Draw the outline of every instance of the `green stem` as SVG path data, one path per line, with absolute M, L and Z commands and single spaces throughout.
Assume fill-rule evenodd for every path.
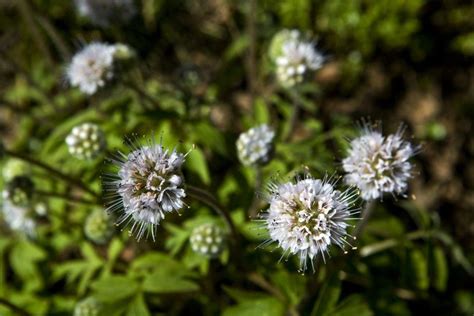
M 61 193 L 50 192 L 41 190 L 35 190 L 35 193 L 41 196 L 47 197 L 56 198 L 67 201 L 68 202 L 81 204 L 88 205 L 103 205 L 96 201 L 90 200 L 79 198 L 81 197 L 72 196 Z
M 353 233 L 353 236 L 357 238 L 361 235 L 364 229 L 367 224 L 370 217 L 375 207 L 375 200 L 370 200 L 368 201 L 367 201 L 362 212 L 362 217 L 360 221 L 358 223 Z
M 392 248 L 396 246 L 400 243 L 404 241 L 409 241 L 418 239 L 423 238 L 429 238 L 433 235 L 433 231 L 418 230 L 407 234 L 406 233 L 405 238 L 401 239 L 390 238 L 370 245 L 365 246 L 360 249 L 360 257 L 367 257 L 376 253 Z
M 3 298 L 0 298 L 0 305 L 4 305 L 5 306 L 14 312 L 18 315 L 23 316 L 32 316 L 29 312 L 19 307 Z
M 258 209 L 259 200 L 258 193 L 261 191 L 262 187 L 262 171 L 261 166 L 256 166 L 255 169 L 255 193 L 254 193 L 252 201 L 249 207 L 248 212 L 250 218 L 256 218 Z
M 100 195 L 92 190 L 80 180 L 72 177 L 40 161 L 26 155 L 8 150 L 5 150 L 5 153 L 10 156 L 24 161 L 41 168 L 46 171 L 51 175 L 59 179 L 63 180 L 80 189 L 85 192 L 90 194 L 99 200 Z
M 290 141 L 295 131 L 297 124 L 300 111 L 300 102 L 298 101 L 297 92 L 295 91 L 290 91 L 289 94 L 292 100 L 293 107 L 288 130 L 287 134 L 284 139 L 285 143 L 286 142 Z

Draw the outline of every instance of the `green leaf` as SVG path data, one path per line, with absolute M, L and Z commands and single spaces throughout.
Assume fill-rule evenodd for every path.
M 126 276 L 111 276 L 111 277 L 95 281 L 92 285 L 94 292 L 94 296 L 99 300 L 104 302 L 117 301 L 130 297 L 136 294 L 139 290 L 139 286 L 138 282 L 134 279 Z
M 365 300 L 362 295 L 353 294 L 348 297 L 339 304 L 328 314 L 334 316 L 372 316 L 373 313 Z
M 246 301 L 253 301 L 268 298 L 268 294 L 262 292 L 248 291 L 241 290 L 232 288 L 227 286 L 223 286 L 224 291 L 232 298 L 237 302 L 242 303 Z
M 227 49 L 224 54 L 224 60 L 229 61 L 243 54 L 249 45 L 250 44 L 250 40 L 248 36 L 246 35 L 242 35 L 233 42 Z
M 143 294 L 138 294 L 130 303 L 126 313 L 126 316 L 148 316 L 151 314 L 150 313 L 146 304 L 144 298 Z
M 417 288 L 421 290 L 425 290 L 429 287 L 428 266 L 427 261 L 421 250 L 417 249 L 410 250 L 410 271 L 411 281 Z
M 43 281 L 38 269 L 38 263 L 46 258 L 46 253 L 43 249 L 28 241 L 24 240 L 14 244 L 10 253 L 10 263 L 13 270 L 24 282 L 25 288 L 30 291 L 36 290 L 42 287 Z
M 265 102 L 263 98 L 256 98 L 254 106 L 255 120 L 257 124 L 262 124 L 271 122 L 270 121 L 270 114 L 268 110 L 267 104 Z
M 445 291 L 447 285 L 448 277 L 448 265 L 446 259 L 445 254 L 442 248 L 438 246 L 435 246 L 431 253 L 430 260 L 431 272 L 430 277 L 431 283 L 436 290 L 441 291 Z
M 269 298 L 264 298 L 252 300 L 249 300 L 226 309 L 224 311 L 222 315 L 225 316 L 274 316 L 285 315 L 285 309 L 282 303 L 276 299 L 272 297 L 267 297 Z
M 334 273 L 323 285 L 320 292 L 317 300 L 315 304 L 311 313 L 311 316 L 318 316 L 329 315 L 329 311 L 335 306 L 339 298 L 341 291 L 341 282 L 338 277 L 337 273 Z
M 278 286 L 285 295 L 292 306 L 298 305 L 303 297 L 306 290 L 306 278 L 300 274 L 290 273 L 284 270 L 280 270 L 273 275 L 272 279 L 274 283 Z
M 186 168 L 192 171 L 198 175 L 203 183 L 207 185 L 211 183 L 211 179 L 206 159 L 203 153 L 199 148 L 196 148 L 191 151 L 186 159 L 186 165 L 185 163 Z
M 149 276 L 145 277 L 142 287 L 145 292 L 158 293 L 165 293 L 186 292 L 195 291 L 199 290 L 199 286 L 194 282 L 185 278 L 181 275 L 171 272 L 165 269 L 159 269 Z

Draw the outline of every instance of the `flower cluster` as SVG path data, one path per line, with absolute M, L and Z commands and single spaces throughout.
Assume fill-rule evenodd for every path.
M 361 136 L 351 141 L 348 157 L 343 160 L 343 167 L 346 173 L 345 180 L 347 184 L 356 186 L 361 192 L 362 199 L 369 200 L 376 199 L 382 197 L 384 193 L 403 194 L 407 187 L 407 182 L 412 176 L 412 164 L 408 161 L 416 153 L 416 148 L 402 138 L 403 134 L 403 128 L 401 128 L 394 134 L 385 137 L 379 132 L 374 130 L 370 125 L 366 125 Z
M 218 226 L 214 224 L 207 223 L 197 227 L 193 230 L 191 234 L 190 241 L 191 247 L 193 251 L 204 256 L 211 257 L 217 257 L 225 249 L 226 241 L 225 231 Z
M 112 175 L 111 181 L 107 182 L 105 187 L 112 192 L 113 199 L 107 210 L 114 211 L 123 207 L 123 213 L 117 223 L 133 221 L 131 233 L 138 229 L 136 238 L 141 239 L 146 231 L 151 231 L 153 240 L 155 239 L 155 229 L 165 214 L 182 209 L 185 204 L 183 200 L 186 196 L 184 188 L 184 179 L 181 171 L 181 167 L 187 155 L 179 153 L 175 150 L 170 151 L 162 146 L 150 141 L 148 145 L 136 149 L 127 155 L 121 153 L 114 161 L 119 167 L 118 175 Z
M 129 21 L 136 13 L 136 8 L 133 0 L 75 0 L 76 7 L 79 14 L 89 19 L 94 24 L 101 26 L 108 26 L 113 23 L 121 23 Z
M 298 255 L 301 269 L 305 271 L 308 259 L 313 264 L 314 259 L 320 254 L 325 260 L 325 254 L 329 252 L 329 246 L 333 244 L 342 248 L 351 243 L 346 240 L 350 236 L 347 231 L 349 221 L 358 210 L 352 206 L 358 195 L 352 190 L 340 191 L 336 190 L 333 183 L 327 179 L 321 180 L 308 176 L 304 179 L 277 185 L 271 185 L 268 200 L 270 206 L 266 212 L 262 215 L 264 224 L 268 230 L 271 238 L 267 243 L 276 241 L 283 250 L 285 255 L 292 254 Z
M 69 152 L 74 156 L 80 159 L 92 159 L 96 157 L 105 149 L 106 145 L 106 141 L 105 136 L 103 132 L 98 125 L 91 123 L 84 123 L 73 128 L 71 132 L 66 138 L 66 143 L 68 147 Z
M 270 48 L 270 54 L 276 66 L 276 74 L 279 81 L 283 86 L 290 87 L 302 82 L 307 74 L 311 71 L 315 71 L 321 68 L 324 61 L 324 58 L 322 54 L 316 50 L 314 43 L 305 39 L 303 35 L 298 30 L 283 30 L 275 35 Z
M 113 76 L 113 71 L 114 57 L 116 50 L 116 46 L 97 42 L 85 46 L 82 50 L 75 54 L 66 72 L 67 78 L 71 86 L 79 88 L 83 93 L 90 95 L 94 94 L 97 90 L 105 85 Z
M 251 129 L 246 132 L 241 134 L 238 139 L 236 145 L 239 159 L 243 164 L 248 166 L 251 165 L 265 164 L 269 161 L 273 148 L 273 140 L 276 133 L 267 125 L 264 124 Z
M 99 316 L 101 312 L 102 308 L 102 304 L 94 298 L 93 297 L 89 297 L 77 303 L 75 307 L 73 316 Z
M 101 209 L 97 209 L 92 212 L 86 219 L 84 228 L 84 232 L 87 238 L 92 241 L 98 244 L 103 244 L 107 243 L 112 236 L 114 232 L 114 226 L 112 221 L 110 217 Z

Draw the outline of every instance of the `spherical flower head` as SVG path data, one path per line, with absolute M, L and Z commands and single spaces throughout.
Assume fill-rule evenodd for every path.
M 113 76 L 113 71 L 114 55 L 116 51 L 116 46 L 103 43 L 91 43 L 75 54 L 70 64 L 67 69 L 66 74 L 70 84 L 74 87 L 78 87 L 83 93 L 90 95 L 94 94 L 97 90 L 105 85 Z
M 120 157 L 114 161 L 119 167 L 118 175 L 114 176 L 111 182 L 106 184 L 107 188 L 118 200 L 113 201 L 107 210 L 110 211 L 119 210 L 123 212 L 120 217 L 118 223 L 133 222 L 130 232 L 132 234 L 137 230 L 137 238 L 141 239 L 146 231 L 151 232 L 154 241 L 156 228 L 167 213 L 180 210 L 185 206 L 184 199 L 186 195 L 184 187 L 184 179 L 181 171 L 181 167 L 187 155 L 179 153 L 175 149 L 171 151 L 151 141 L 148 145 L 137 148 L 128 155 L 120 153 Z
M 413 165 L 408 161 L 415 153 L 417 148 L 402 138 L 403 134 L 403 128 L 399 129 L 396 134 L 392 134 L 386 137 L 379 132 L 374 130 L 371 126 L 367 125 L 363 128 L 362 135 L 351 141 L 348 156 L 343 161 L 343 168 L 346 172 L 345 181 L 347 184 L 355 186 L 361 191 L 361 197 L 365 200 L 370 200 L 381 198 L 384 193 L 389 193 L 399 195 L 404 193 L 407 189 L 408 181 L 412 176 Z
M 273 140 L 275 136 L 275 133 L 268 125 L 264 124 L 251 129 L 240 135 L 236 143 L 239 160 L 246 166 L 255 165 L 261 165 L 267 163 L 270 159 L 273 149 Z
M 104 244 L 108 242 L 113 235 L 114 231 L 114 225 L 110 217 L 102 210 L 99 209 L 92 212 L 86 219 L 84 229 L 85 234 L 87 238 L 97 244 Z
M 277 33 L 270 47 L 270 55 L 276 67 L 276 74 L 279 81 L 284 87 L 291 87 L 303 81 L 306 75 L 312 71 L 315 71 L 321 68 L 324 61 L 323 55 L 317 51 L 313 42 L 305 39 L 303 35 L 299 31 L 293 30 L 286 30 L 283 32 Z
M 128 22 L 136 14 L 137 10 L 133 0 L 75 0 L 76 7 L 79 14 L 80 15 L 89 19 L 94 24 L 99 26 L 106 27 L 112 24 Z
M 267 211 L 262 215 L 264 224 L 269 231 L 270 237 L 269 243 L 275 240 L 283 250 L 283 256 L 291 254 L 299 256 L 300 268 L 305 271 L 308 259 L 314 268 L 313 261 L 320 254 L 325 261 L 325 254 L 329 252 L 329 247 L 333 244 L 343 249 L 347 245 L 352 246 L 346 239 L 351 236 L 347 233 L 348 222 L 358 210 L 352 207 L 357 196 L 354 190 L 339 191 L 334 188 L 334 183 L 326 179 L 322 180 L 312 178 L 308 176 L 304 179 L 277 185 L 271 185 L 268 200 L 270 205 Z
M 34 190 L 34 184 L 30 178 L 26 176 L 16 176 L 6 184 L 6 188 L 3 192 L 3 198 L 9 200 L 13 204 L 17 206 L 21 206 L 22 207 L 30 205 L 32 201 Z
M 66 144 L 68 145 L 68 149 L 71 155 L 75 156 L 76 158 L 81 159 L 88 160 L 96 158 L 101 152 L 103 152 L 106 146 L 106 141 L 104 133 L 101 128 L 97 125 L 92 123 L 84 123 L 77 126 L 72 129 L 70 134 L 66 138 Z
M 203 256 L 214 258 L 220 255 L 226 246 L 226 235 L 223 229 L 216 225 L 211 223 L 206 223 L 195 228 L 192 232 L 190 238 L 190 242 L 192 250 L 197 253 Z
M 89 297 L 77 303 L 75 307 L 73 316 L 99 316 L 102 308 L 102 304 L 94 298 L 93 297 Z

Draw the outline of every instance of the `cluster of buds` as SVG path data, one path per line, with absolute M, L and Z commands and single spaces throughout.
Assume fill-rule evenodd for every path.
M 74 156 L 80 159 L 84 159 L 88 160 L 96 157 L 105 149 L 106 145 L 105 135 L 99 126 L 95 124 L 91 123 L 84 123 L 80 125 L 73 128 L 71 132 L 66 138 L 66 142 L 68 146 L 69 152 Z
M 77 303 L 74 309 L 74 313 L 73 316 L 99 316 L 101 312 L 102 308 L 102 304 L 94 298 L 93 297 L 89 297 Z
M 275 136 L 275 132 L 267 125 L 264 124 L 251 129 L 240 135 L 236 143 L 239 160 L 246 166 L 257 165 L 261 165 L 266 163 L 270 160 L 273 149 L 273 140 Z
M 84 228 L 84 232 L 87 238 L 97 244 L 104 244 L 108 242 L 113 235 L 114 231 L 114 224 L 110 217 L 101 209 L 97 209 L 92 212 L 86 219 Z
M 226 244 L 226 235 L 223 229 L 216 225 L 211 223 L 206 223 L 195 228 L 192 232 L 190 238 L 190 244 L 193 251 L 199 254 L 204 256 L 213 258 L 219 256 L 225 248 Z
M 276 67 L 276 74 L 280 84 L 286 87 L 291 87 L 303 81 L 306 75 L 312 71 L 315 71 L 321 68 L 324 61 L 324 58 L 321 53 L 317 51 L 313 42 L 308 40 L 297 30 L 283 30 L 275 35 L 270 46 L 270 57 L 275 65 Z

